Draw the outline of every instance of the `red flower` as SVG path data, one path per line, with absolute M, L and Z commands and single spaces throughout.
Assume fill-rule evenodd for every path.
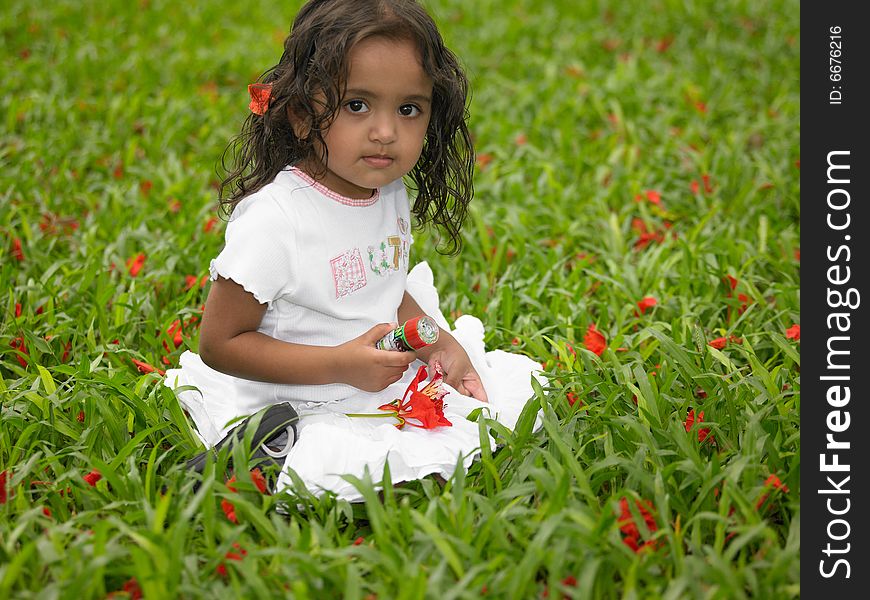
M 646 190 L 643 195 L 639 194 L 635 195 L 635 201 L 638 202 L 642 201 L 644 197 L 651 203 L 658 206 L 661 206 L 661 196 L 659 192 L 652 190 Z
M 43 507 L 42 511 L 45 516 L 49 518 L 52 518 L 52 514 L 51 510 L 47 507 Z
M 771 474 L 766 480 L 764 484 L 764 490 L 777 490 L 787 494 L 790 491 L 788 487 L 782 483 L 776 474 Z M 769 496 L 769 491 L 765 491 L 758 499 L 755 506 L 756 510 L 760 509 Z
M 143 594 L 139 585 L 135 577 L 131 577 L 131 578 L 123 584 L 122 590 L 127 593 L 132 600 L 140 600 L 143 598 Z
M 23 309 L 22 308 L 22 304 L 20 303 L 15 303 L 14 310 L 15 319 L 21 317 Z
M 604 337 L 596 328 L 595 324 L 590 324 L 584 336 L 584 346 L 590 351 L 600 356 L 607 347 L 606 341 Z
M 241 547 L 239 543 L 235 542 L 232 545 L 237 552 L 231 550 L 225 554 L 225 560 L 242 561 L 244 557 L 248 554 L 246 550 Z M 220 576 L 226 577 L 228 573 L 224 562 L 221 562 L 216 569 L 216 571 Z
M 716 349 L 722 349 L 727 343 L 727 338 L 723 337 L 718 337 L 708 342 L 708 345 Z
M 657 299 L 651 296 L 648 296 L 637 302 L 640 312 L 640 314 L 645 314 L 647 310 L 657 305 Z
M 85 482 L 92 487 L 95 487 L 97 482 L 102 479 L 102 475 L 97 469 L 93 469 L 91 472 L 84 476 Z
M 476 162 L 481 170 L 485 169 L 489 163 L 493 160 L 492 154 L 488 153 L 481 153 L 476 156 Z
M 76 417 L 76 420 L 81 423 L 85 422 L 85 414 L 83 410 L 79 411 Z
M 794 324 L 786 330 L 786 338 L 796 340 L 796 341 L 800 340 L 800 324 Z
M 360 536 L 354 540 L 353 544 L 354 546 L 358 546 L 362 544 L 365 540 L 363 536 Z
M 738 309 L 738 314 L 742 314 L 747 308 L 749 301 L 749 297 L 742 293 L 738 294 L 738 299 L 741 303 L 741 305 Z
M 669 47 L 670 47 L 674 40 L 674 35 L 668 34 L 657 42 L 655 47 L 657 52 L 662 53 L 666 52 Z
M 206 221 L 203 227 L 203 233 L 207 233 L 211 232 L 214 228 L 218 221 L 217 217 L 213 216 Z
M 10 251 L 13 258 L 20 262 L 24 261 L 24 254 L 22 248 L 22 243 L 19 237 L 13 238 Z
M 7 478 L 11 479 L 11 475 L 5 470 L 0 473 L 0 504 L 5 504 L 12 495 L 12 492 L 7 493 Z
M 643 220 L 639 218 L 634 218 L 632 221 L 632 228 L 639 233 L 638 240 L 635 241 L 634 246 L 635 249 L 640 249 L 644 248 L 652 242 L 660 242 L 664 241 L 664 230 L 649 230 Z M 666 223 L 665 227 L 669 227 L 670 225 Z
M 705 192 L 710 193 L 713 191 L 712 185 L 710 183 L 710 176 L 707 174 L 702 174 L 702 178 L 704 186 Z
M 10 341 L 10 347 L 17 351 L 16 358 L 23 368 L 27 368 L 28 362 L 23 356 L 29 356 L 29 352 L 22 336 L 18 336 Z
M 442 398 L 447 394 L 441 388 L 443 374 L 437 369 L 432 379 L 422 390 L 418 390 L 418 386 L 428 375 L 424 364 L 418 370 L 417 374 L 406 390 L 402 398 L 380 406 L 378 410 L 393 411 L 399 422 L 395 425 L 399 430 L 406 424 L 425 429 L 433 429 L 440 426 L 452 426 L 451 422 L 445 418 L 443 411 L 444 406 Z M 420 424 L 412 423 L 407 419 L 416 419 Z
M 235 508 L 233 504 L 225 499 L 221 499 L 221 508 L 228 519 L 230 521 L 235 524 L 238 524 L 239 522 L 235 512 Z
M 720 349 L 724 348 L 726 344 L 730 342 L 739 344 L 742 343 L 742 339 L 734 335 L 731 335 L 727 337 L 719 337 L 712 340 L 708 342 L 708 345 L 716 349 Z
M 225 558 L 231 560 L 241 561 L 243 557 L 247 555 L 247 551 L 241 547 L 239 543 L 235 542 L 231 545 L 239 552 L 230 551 L 225 554 Z
M 690 432 L 696 421 L 696 415 L 694 409 L 690 407 L 684 424 L 686 432 Z M 715 444 L 715 439 L 710 433 L 710 428 L 699 428 L 698 433 L 698 438 L 699 442 L 703 442 L 707 439 L 711 444 Z M 704 412 L 700 411 L 697 415 L 697 423 L 699 424 L 704 421 Z
M 208 275 L 205 275 L 198 279 L 195 275 L 185 275 L 185 291 L 188 291 L 198 284 L 200 288 L 204 287 L 208 280 Z
M 620 516 L 618 523 L 623 534 L 623 542 L 632 549 L 636 553 L 647 547 L 655 548 L 657 545 L 656 541 L 650 540 L 641 542 L 641 534 L 632 514 L 626 497 L 620 498 Z M 651 502 L 647 500 L 643 504 L 639 501 L 635 500 L 636 506 L 650 533 L 657 531 L 657 525 L 650 511 L 654 509 Z
M 132 257 L 126 261 L 126 266 L 130 275 L 134 277 L 138 276 L 144 265 L 146 258 L 145 253 L 140 253 L 134 257 Z
M 255 83 L 248 86 L 248 90 L 251 100 L 249 104 L 249 108 L 254 114 L 262 116 L 268 109 L 271 97 L 272 85 L 268 84 Z
M 144 180 L 140 182 L 140 191 L 143 196 L 148 196 L 154 184 L 149 180 Z
M 221 508 L 228 519 L 235 524 L 239 523 L 238 519 L 235 513 L 235 507 L 231 502 L 225 499 L 221 499 Z M 232 492 L 237 492 L 236 487 L 232 484 L 236 482 L 235 474 L 225 483 L 228 490 Z
M 166 331 L 167 334 L 172 340 L 174 347 L 177 348 L 181 346 L 183 342 L 182 322 L 177 318 L 169 327 Z M 171 352 L 171 350 L 166 342 L 164 340 L 163 345 L 167 352 Z
M 267 482 L 264 476 L 258 467 L 250 471 L 250 476 L 252 481 L 261 493 L 268 494 Z
M 576 587 L 577 581 L 575 577 L 569 575 L 560 581 L 564 586 L 571 587 Z M 550 588 L 546 587 L 542 595 L 543 598 L 549 598 L 549 589 Z M 568 599 L 571 598 L 567 595 L 563 594 L 563 599 Z
M 155 372 L 162 376 L 165 375 L 165 371 L 156 368 L 149 364 L 139 360 L 135 359 L 131 359 L 131 360 L 137 368 L 140 373 L 146 374 Z
M 574 406 L 574 404 L 578 402 L 578 399 L 575 393 L 570 391 L 566 393 L 566 398 L 570 406 Z M 581 405 L 582 407 L 582 403 L 581 401 Z

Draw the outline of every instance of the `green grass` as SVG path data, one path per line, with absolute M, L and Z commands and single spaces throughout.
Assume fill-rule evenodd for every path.
M 199 449 L 180 406 L 155 373 L 139 373 L 132 358 L 165 369 L 186 348 L 197 349 L 196 319 L 207 290 L 186 285 L 186 275 L 201 278 L 222 244 L 223 222 L 205 231 L 216 210 L 215 163 L 247 112 L 246 84 L 275 62 L 298 2 L 12 2 L 0 7 L 0 313 L 0 471 L 6 474 L 6 502 L 0 505 L 0 597 L 102 598 L 134 580 L 147 597 L 454 598 L 498 597 L 655 598 L 783 598 L 799 596 L 800 347 L 785 331 L 799 321 L 799 7 L 796 1 L 515 2 L 440 0 L 427 2 L 450 45 L 464 61 L 473 83 L 472 128 L 481 160 L 463 254 L 456 259 L 437 254 L 434 234 L 417 234 L 413 261 L 428 260 L 435 270 L 445 315 L 475 314 L 485 322 L 488 346 L 524 353 L 545 364 L 548 383 L 529 400 L 528 416 L 542 408 L 543 429 L 495 430 L 500 446 L 444 485 L 428 479 L 377 495 L 371 481 L 360 482 L 366 504 L 288 495 L 264 496 L 243 476 L 234 493 L 211 472 L 197 493 L 182 463 Z M 625 496 L 647 548 L 637 553 L 622 541 L 619 503 Z M 701 412 L 715 446 L 683 426 L 690 408 Z M 607 338 L 600 358 L 584 348 L 583 337 L 591 323 Z M 229 522 L 219 506 L 225 497 L 235 503 L 239 525 Z M 655 531 L 647 527 L 635 501 L 650 502 Z M 184 324 L 180 348 L 166 332 L 177 319 Z M 131 277 L 126 261 L 144 253 L 142 271 Z M 654 296 L 657 305 L 638 316 L 636 302 Z M 104 476 L 94 487 L 83 478 L 95 468 Z M 721 336 L 732 341 L 718 351 L 707 343 Z M 646 199 L 648 190 L 660 193 L 661 207 Z M 788 491 L 764 483 L 776 474 Z M 643 246 L 641 232 L 660 233 Z

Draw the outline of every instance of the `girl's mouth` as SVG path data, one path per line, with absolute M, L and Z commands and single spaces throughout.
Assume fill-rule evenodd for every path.
M 374 168 L 380 168 L 378 169 L 386 168 L 392 165 L 394 160 L 393 158 L 387 156 L 373 155 L 368 156 L 364 156 L 363 161 L 368 165 Z

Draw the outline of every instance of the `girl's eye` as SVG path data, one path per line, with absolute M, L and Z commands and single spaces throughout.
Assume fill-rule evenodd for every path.
M 364 101 L 360 100 L 351 100 L 344 105 L 351 113 L 363 113 L 368 111 L 368 107 Z
M 412 104 L 407 104 L 399 107 L 399 112 L 402 116 L 409 117 L 414 117 L 419 115 L 421 111 L 418 107 Z

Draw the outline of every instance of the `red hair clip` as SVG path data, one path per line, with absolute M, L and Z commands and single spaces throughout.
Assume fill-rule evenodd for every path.
M 251 98 L 249 109 L 255 114 L 262 116 L 268 108 L 271 97 L 272 85 L 268 84 L 255 83 L 248 86 L 248 91 Z

